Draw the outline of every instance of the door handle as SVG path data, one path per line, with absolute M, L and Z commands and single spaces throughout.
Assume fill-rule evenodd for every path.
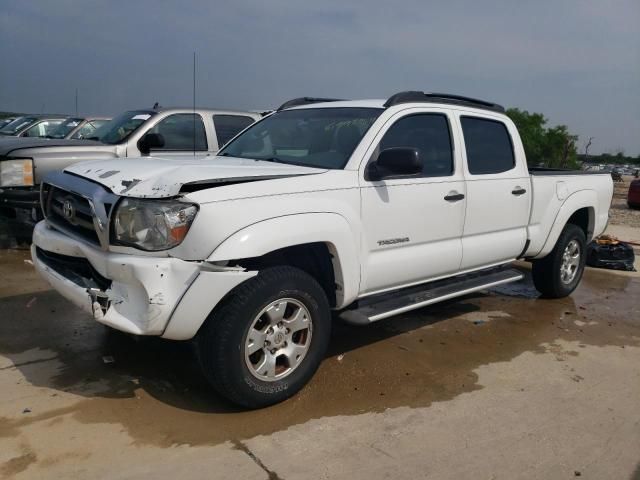
M 511 193 L 516 196 L 518 196 L 522 195 L 526 193 L 526 189 L 517 186 Z
M 465 195 L 454 191 L 452 191 L 444 197 L 444 201 L 445 200 L 449 202 L 454 202 L 459 201 L 465 198 Z

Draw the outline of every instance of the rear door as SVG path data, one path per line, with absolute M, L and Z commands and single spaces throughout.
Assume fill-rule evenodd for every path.
M 424 166 L 421 176 L 408 178 L 392 178 L 374 182 L 367 178 L 366 167 L 361 170 L 362 246 L 365 257 L 362 263 L 362 292 L 371 293 L 423 282 L 434 278 L 458 273 L 462 253 L 461 237 L 464 223 L 465 201 L 465 186 L 458 145 L 453 134 L 451 117 L 447 111 L 421 108 L 402 111 L 392 117 L 379 132 L 367 154 L 369 161 L 375 160 L 381 150 L 396 147 L 411 147 L 419 150 Z
M 462 244 L 462 255 L 461 270 L 468 270 L 505 262 L 515 259 L 522 253 L 526 242 L 531 198 L 530 178 L 520 143 L 515 144 L 513 139 L 519 137 L 512 123 L 503 122 L 500 116 L 473 112 L 475 113 L 459 113 L 457 118 L 464 145 L 463 153 L 467 201 Z
M 247 127 L 255 122 L 253 118 L 245 115 L 223 114 L 213 114 L 213 121 L 218 145 L 218 149 L 220 149 L 234 137 Z

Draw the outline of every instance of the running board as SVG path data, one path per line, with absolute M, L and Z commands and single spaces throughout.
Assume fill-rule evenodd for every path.
M 367 324 L 429 305 L 508 283 L 521 280 L 524 276 L 520 271 L 510 268 L 492 269 L 433 282 L 388 293 L 365 298 L 358 301 L 357 308 L 345 310 L 340 313 L 340 318 L 348 323 L 360 325 Z

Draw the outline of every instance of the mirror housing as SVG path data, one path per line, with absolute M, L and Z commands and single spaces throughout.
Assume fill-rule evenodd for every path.
M 148 155 L 152 149 L 160 148 L 164 147 L 165 143 L 164 138 L 161 134 L 157 133 L 147 133 L 137 142 L 137 146 L 142 155 Z
M 415 176 L 420 174 L 423 168 L 423 164 L 418 150 L 414 148 L 404 147 L 395 147 L 386 149 L 381 151 L 376 160 L 369 165 L 367 173 L 368 180 L 376 181 L 387 178 Z

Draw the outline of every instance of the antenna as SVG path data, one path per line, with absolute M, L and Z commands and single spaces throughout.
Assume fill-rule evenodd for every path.
M 193 55 L 193 155 L 195 158 L 196 152 L 196 53 L 194 50 Z

